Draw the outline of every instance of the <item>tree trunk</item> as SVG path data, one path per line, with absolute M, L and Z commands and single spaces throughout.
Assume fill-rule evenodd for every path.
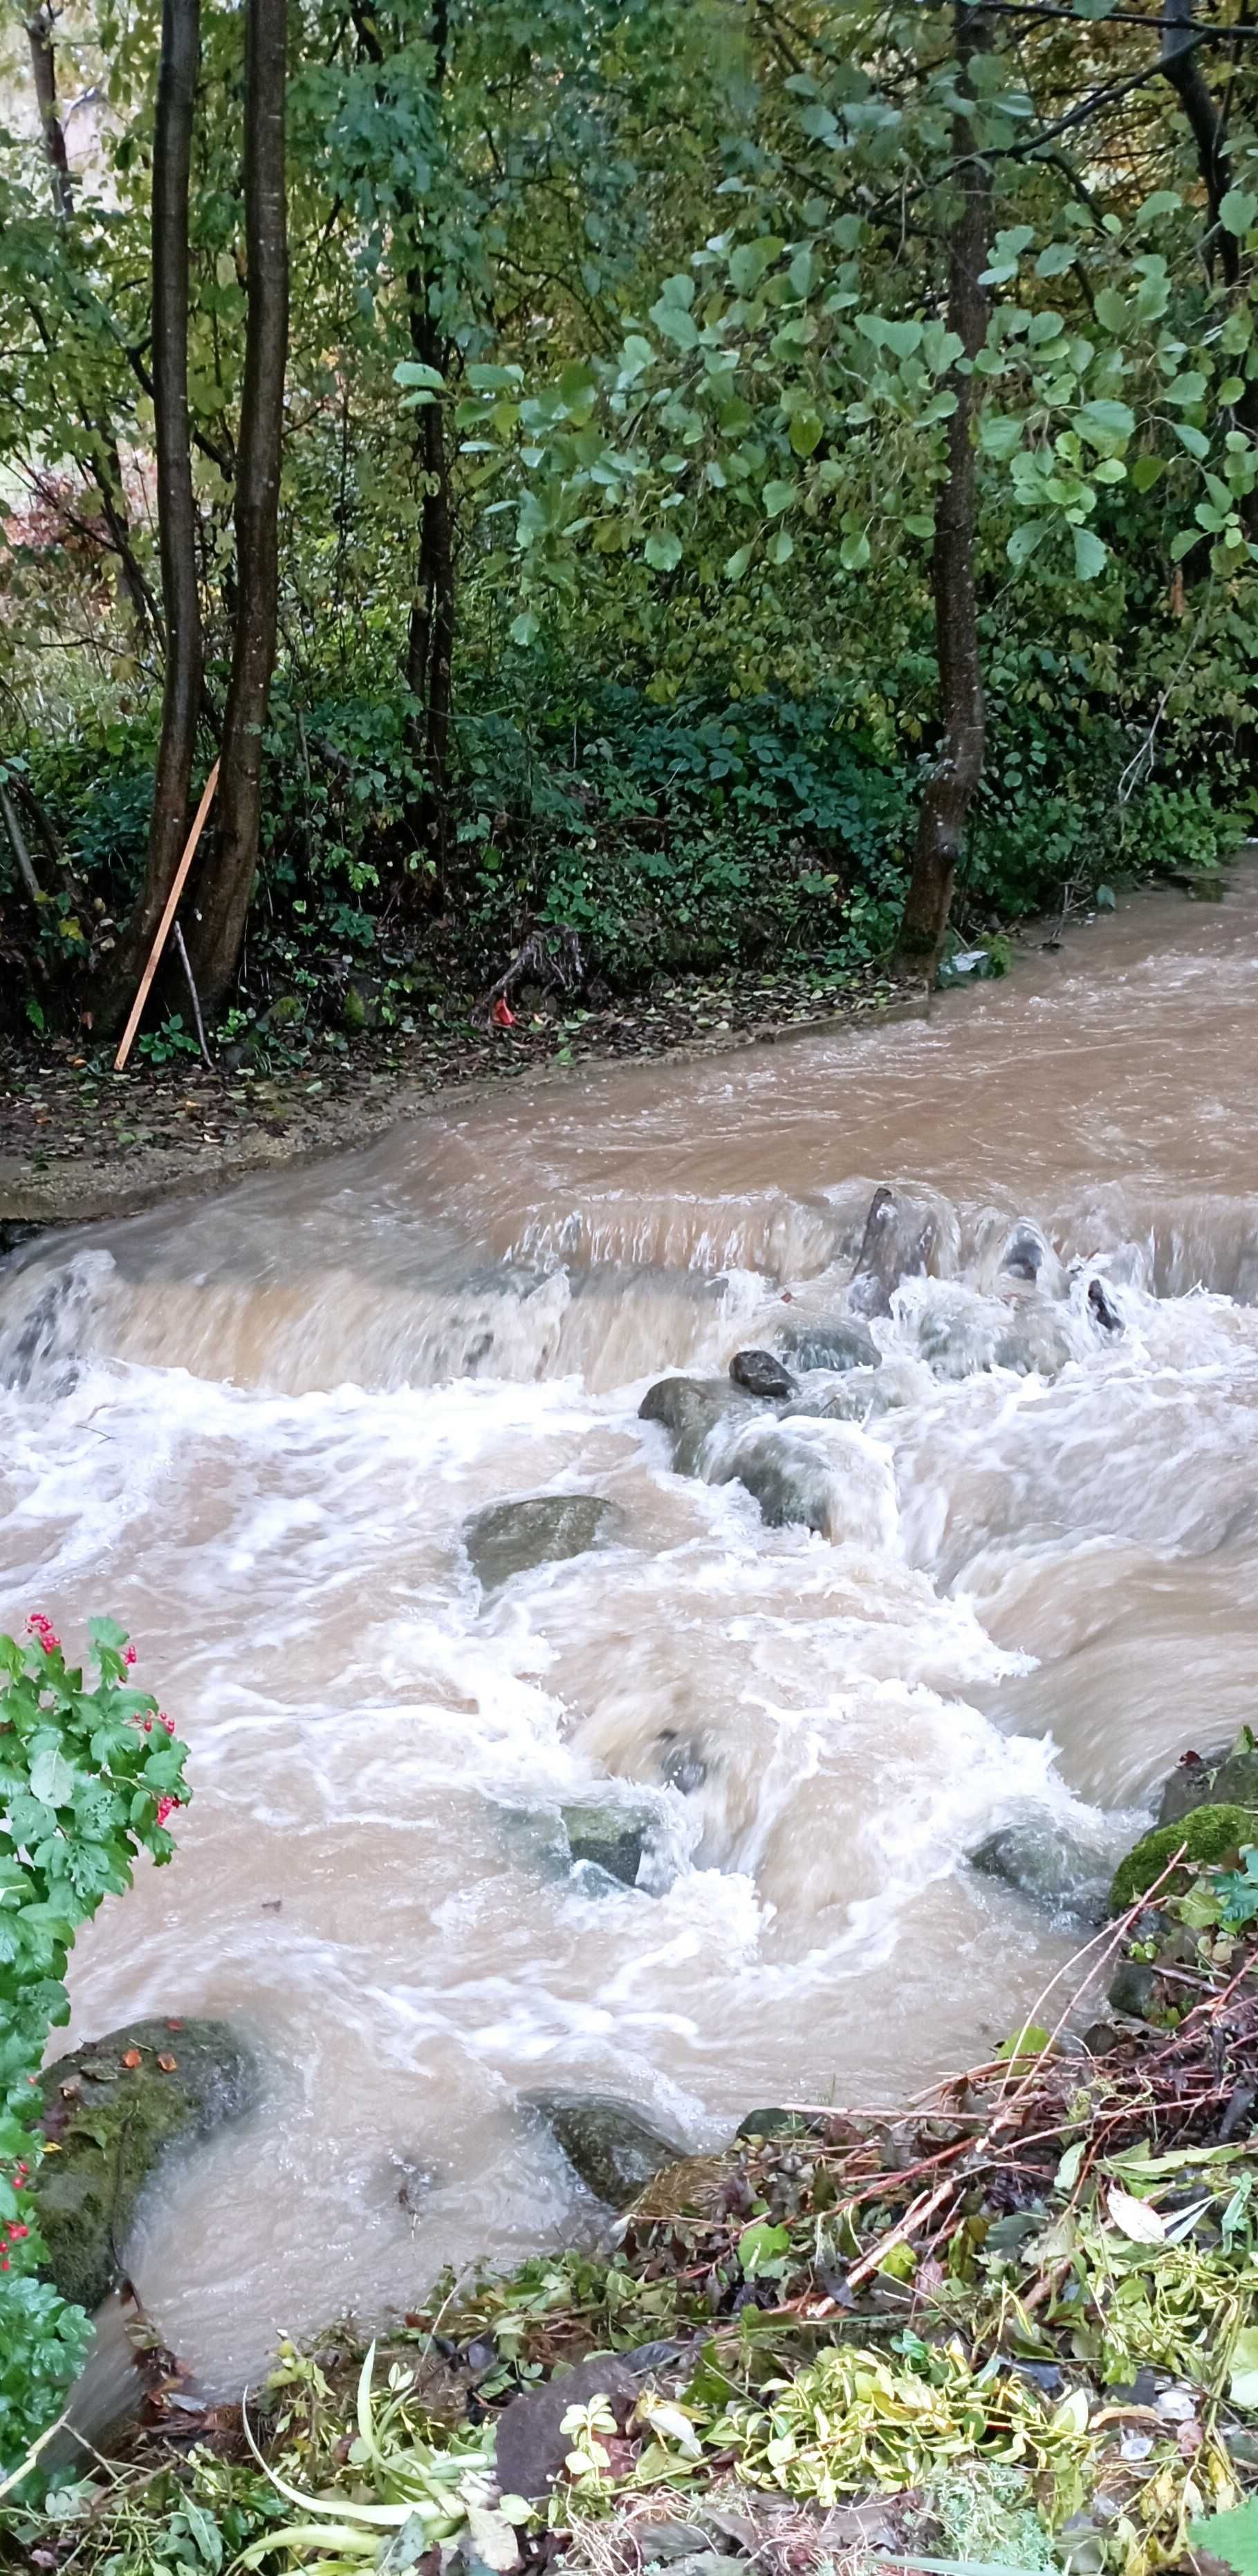
M 235 502 L 237 593 L 232 666 L 223 737 L 217 844 L 201 873 L 189 943 L 204 1005 L 218 1006 L 236 973 L 258 859 L 263 740 L 275 657 L 278 604 L 278 513 L 288 328 L 288 274 L 285 167 L 286 0 L 247 0 L 244 185 L 247 253 L 247 331 Z
M 45 8 L 37 8 L 26 22 L 34 82 L 55 211 L 65 221 L 73 214 L 73 189 L 64 134 L 58 111 L 51 17 Z
M 426 480 L 414 595 L 408 625 L 406 677 L 413 705 L 407 724 L 407 746 L 422 783 L 408 808 L 407 822 L 425 861 L 428 886 L 443 875 L 447 835 L 452 662 L 455 618 L 455 586 L 449 468 L 444 417 L 439 400 L 421 409 L 416 454 Z M 434 277 L 427 262 L 413 265 L 406 278 L 413 353 L 418 360 L 444 374 L 449 354 L 431 312 Z M 432 92 L 439 108 L 449 65 L 449 0 L 435 0 L 430 28 Z
M 155 603 L 132 546 L 117 442 L 112 431 L 93 421 L 80 407 L 88 444 L 87 458 L 79 460 L 97 483 L 110 542 L 118 558 L 118 586 L 141 636 L 160 631 Z M 60 222 L 69 225 L 74 213 L 74 193 L 63 126 L 59 116 L 52 13 L 40 6 L 25 21 L 54 212 Z
M 408 628 L 407 684 L 414 703 L 407 725 L 407 745 L 423 783 L 408 810 L 408 822 L 426 861 L 431 863 L 430 884 L 443 874 L 446 848 L 455 592 L 449 474 L 444 417 L 439 400 L 422 410 L 422 454 L 428 485 L 424 501 L 415 593 Z M 426 363 L 442 368 L 446 353 L 434 333 L 425 333 Z
M 110 969 L 103 1019 L 120 1017 L 146 958 L 185 844 L 202 678 L 203 646 L 188 408 L 189 186 L 194 111 L 200 60 L 200 0 L 163 0 L 154 143 L 152 204 L 153 390 L 156 438 L 157 501 L 166 646 L 160 743 L 144 881 L 129 925 Z
M 898 942 L 900 961 L 932 976 L 943 948 L 969 808 L 982 774 L 985 737 L 985 701 L 979 655 L 975 582 L 976 486 L 973 435 L 973 373 L 954 371 L 950 381 L 958 401 L 947 430 L 947 469 L 937 502 L 932 574 L 943 740 L 921 804 L 915 853 Z M 989 308 L 979 278 L 987 263 L 992 211 L 990 171 L 976 152 L 970 119 L 959 112 L 954 119 L 952 143 L 961 194 L 949 235 L 948 327 L 960 337 L 966 358 L 972 359 L 985 340 Z M 960 89 L 972 96 L 967 67 L 988 39 L 979 15 L 962 4 L 955 13 Z
M 1228 294 L 1237 297 L 1245 282 L 1240 240 L 1219 222 L 1219 209 L 1234 180 L 1225 112 L 1212 92 L 1202 66 L 1199 44 L 1193 41 L 1191 0 L 1163 0 L 1160 66 L 1179 98 L 1195 142 L 1199 173 L 1207 200 L 1207 259 L 1212 263 L 1216 254 Z M 1250 379 L 1235 406 L 1235 416 L 1252 438 L 1258 439 L 1258 380 Z M 1240 500 L 1240 514 L 1251 542 L 1258 542 L 1258 487 Z

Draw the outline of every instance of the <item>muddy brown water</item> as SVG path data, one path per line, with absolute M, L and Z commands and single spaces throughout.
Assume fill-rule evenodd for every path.
M 996 985 L 940 1003 L 928 1020 L 701 1061 L 606 1073 L 419 1118 L 366 1151 L 36 1248 L 0 1278 L 0 1396 L 1 1620 L 43 1609 L 72 1640 L 97 1608 L 124 1619 L 193 1753 L 177 1862 L 101 1913 L 73 1960 L 74 2032 L 87 2037 L 136 2012 L 228 2013 L 256 2033 L 269 2071 L 263 2110 L 168 2172 L 131 2251 L 136 2280 L 165 2337 L 218 2389 L 255 2370 L 278 2332 L 410 2302 L 443 2266 L 559 2240 L 583 2205 L 557 2153 L 519 2111 L 518 2095 L 546 2082 L 617 2090 L 698 2145 L 763 2100 L 889 2102 L 1015 2027 L 1080 1938 L 1061 1920 L 966 1866 L 969 1851 L 1015 1814 L 1068 1825 L 1105 1860 L 1129 1840 L 1170 1760 L 1254 1716 L 1258 1687 L 1258 867 L 1242 866 L 1220 906 L 1144 897 Z M 663 1432 L 636 1417 L 645 1386 L 667 1369 L 723 1372 L 733 1351 L 841 1310 L 872 1189 L 888 1179 L 934 1213 L 936 1276 L 908 1281 L 875 1329 L 889 1401 L 855 1422 L 809 1426 L 834 1494 L 830 1538 L 766 1524 L 743 1486 L 673 1475 Z M 625 1515 L 617 1542 L 480 1595 L 460 1539 L 468 1512 L 499 1498 L 565 1490 L 607 1495 Z M 657 1802 L 661 1893 L 603 1885 L 547 1856 L 558 1805 L 643 1784 Z M 1038 1224 L 1051 1250 L 1037 1283 L 1009 1279 L 1001 1255 L 1018 1221 Z M 1086 1292 L 1100 1274 L 1123 1330 L 1102 1331 Z M 993 1364 L 1011 1316 L 1024 1337 L 1022 1368 Z M 690 1787 L 667 1784 L 679 1741 Z

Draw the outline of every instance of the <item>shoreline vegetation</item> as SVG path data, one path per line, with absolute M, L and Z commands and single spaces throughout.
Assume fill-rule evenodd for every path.
M 942 2078 L 897 2110 L 789 2104 L 751 2112 L 725 2150 L 685 2157 L 662 2145 L 660 2171 L 574 2244 L 534 2255 L 509 2273 L 450 2276 L 376 2341 L 351 2322 L 281 2350 L 269 2378 L 240 2404 L 198 2407 L 175 2360 L 152 2336 L 139 2364 L 147 2395 L 112 2457 L 62 2441 L 47 2479 L 3 2491 L 0 2548 L 11 2565 L 110 2576 L 227 2568 L 472 2576 L 571 2568 L 574 2576 L 734 2576 L 873 2567 L 1134 2576 L 1172 2566 L 1250 2576 L 1258 2547 L 1258 1807 L 1248 1806 L 1254 1743 L 1247 1731 L 1229 1749 L 1186 1756 L 1166 1784 L 1159 1823 L 1120 1864 L 1107 1918 L 988 2063 Z

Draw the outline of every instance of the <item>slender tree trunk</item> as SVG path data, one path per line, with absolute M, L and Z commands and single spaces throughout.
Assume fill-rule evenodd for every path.
M 1217 260 L 1228 294 L 1237 298 L 1244 287 L 1244 268 L 1240 240 L 1219 222 L 1219 209 L 1234 180 L 1225 111 L 1213 94 L 1204 72 L 1199 44 L 1193 41 L 1191 0 L 1163 0 L 1160 65 L 1179 98 L 1194 139 L 1199 173 L 1207 204 L 1207 260 Z M 1252 438 L 1258 439 L 1258 380 L 1249 379 L 1235 407 L 1235 416 Z M 1258 493 L 1257 489 L 1241 499 L 1240 512 L 1251 541 L 1258 541 Z
M 955 371 L 950 380 L 958 401 L 947 432 L 947 472 L 937 500 L 932 574 L 943 740 L 922 800 L 913 867 L 900 930 L 899 953 L 903 962 L 933 974 L 943 947 L 968 813 L 982 774 L 985 739 L 985 700 L 979 654 L 975 582 L 976 486 L 973 435 L 974 401 L 972 373 Z M 952 144 L 961 194 L 949 235 L 948 327 L 960 337 L 966 358 L 972 359 L 984 343 L 988 317 L 987 298 L 978 281 L 987 263 L 992 213 L 990 172 L 976 150 L 970 118 L 959 112 L 954 120 Z M 979 14 L 962 5 L 955 12 L 961 90 L 972 96 L 968 66 L 987 40 Z
M 435 401 L 418 414 L 417 460 L 426 478 L 415 586 L 408 627 L 406 677 L 413 704 L 407 727 L 407 746 L 422 783 L 408 807 L 407 822 L 428 866 L 428 885 L 444 873 L 447 836 L 453 648 L 456 604 L 449 460 L 442 407 Z M 434 281 L 429 264 L 417 261 L 406 277 L 412 346 L 417 359 L 444 374 L 449 353 L 430 311 Z M 449 0 L 435 0 L 430 28 L 433 95 L 439 110 L 449 65 Z
M 65 221 L 73 214 L 73 189 L 63 128 L 59 117 L 51 17 L 45 8 L 37 8 L 26 21 L 34 84 L 48 165 L 55 212 Z
M 197 550 L 198 528 L 191 467 L 188 391 L 189 249 L 189 186 L 195 98 L 200 66 L 200 0 L 163 0 L 151 210 L 152 254 L 153 372 L 160 552 L 166 646 L 161 729 L 145 875 L 130 922 L 109 969 L 101 1019 L 121 1017 L 148 953 L 186 838 L 203 664 L 203 645 Z
M 427 480 L 414 594 L 408 627 L 407 684 L 413 703 L 407 726 L 407 745 L 422 783 L 407 812 L 409 825 L 437 880 L 443 872 L 446 848 L 455 599 L 452 519 L 444 416 L 439 400 L 421 410 L 420 453 Z M 412 329 L 412 343 L 425 362 L 443 372 L 447 353 L 434 331 Z M 411 280 L 413 322 L 418 318 L 418 298 L 427 298 L 427 287 Z
M 201 873 L 190 944 L 203 1004 L 218 1005 L 236 972 L 258 860 L 263 740 L 275 657 L 278 609 L 278 512 L 288 328 L 288 270 L 285 173 L 286 0 L 246 0 L 245 195 L 248 311 L 235 505 L 237 596 L 231 676 L 223 737 L 217 844 Z
M 141 636 L 161 631 L 155 603 L 132 546 L 117 442 L 113 432 L 82 413 L 88 454 L 82 462 L 97 484 L 110 542 L 117 556 L 119 588 Z M 59 115 L 52 13 L 45 7 L 38 7 L 25 22 L 54 212 L 60 222 L 69 225 L 74 213 L 74 192 L 63 126 Z

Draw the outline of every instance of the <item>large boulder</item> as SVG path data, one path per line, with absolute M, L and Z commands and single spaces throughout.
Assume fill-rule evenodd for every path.
M 1244 1727 L 1233 1743 L 1202 1755 L 1190 1751 L 1183 1756 L 1164 1784 L 1156 1821 L 1160 1827 L 1174 1823 L 1205 1805 L 1234 1805 L 1258 1808 L 1258 1745 L 1249 1727 Z
M 1123 1914 L 1154 1885 L 1183 1846 L 1189 1862 L 1207 1865 L 1217 1864 L 1244 1847 L 1258 1845 L 1258 1808 L 1213 1804 L 1198 1808 L 1174 1824 L 1157 1826 L 1145 1835 L 1119 1865 L 1110 1892 L 1110 1913 Z M 1172 1893 L 1176 1887 L 1178 1874 L 1166 1884 Z
M 567 1560 L 616 1539 L 623 1529 L 623 1515 L 614 1503 L 593 1495 L 561 1494 L 495 1503 L 476 1512 L 464 1523 L 463 1538 L 473 1569 L 485 1591 L 495 1590 L 512 1577 L 547 1563 Z
M 970 1866 L 980 1874 L 997 1879 L 1062 1917 L 1089 1924 L 1105 1920 L 1113 1853 L 1041 1811 L 1029 1810 L 991 1833 L 970 1855 Z
M 260 2091 L 260 2073 L 254 2054 L 233 2027 L 221 2021 L 140 2019 L 57 2060 L 41 2078 L 44 2133 L 52 2149 L 38 2166 L 35 2183 L 39 2227 L 48 2246 L 50 2276 L 63 2297 L 90 2310 L 98 2306 L 120 2275 L 120 2263 L 143 2189 L 169 2151 L 203 2136 L 252 2107 Z
M 524 2094 L 523 2104 L 546 2123 L 581 2181 L 595 2197 L 618 2211 L 625 2208 L 655 2175 L 687 2156 L 685 2144 L 656 2130 L 633 2104 L 611 2095 L 542 2090 Z

